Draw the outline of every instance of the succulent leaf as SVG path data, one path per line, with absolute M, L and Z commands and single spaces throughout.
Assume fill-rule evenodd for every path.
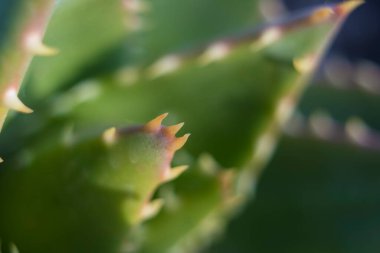
M 18 96 L 18 92 L 23 81 L 26 72 L 33 56 L 38 55 L 50 55 L 55 53 L 55 50 L 44 45 L 42 41 L 45 30 L 53 8 L 54 0 L 39 0 L 35 1 L 17 1 L 14 3 L 8 2 L 9 9 L 3 26 L 2 37 L 0 41 L 0 94 L 1 98 L 0 111 L 0 130 L 2 127 L 9 109 L 31 114 L 32 110 L 22 103 Z
M 187 140 L 180 137 L 176 137 L 161 124 L 163 117 L 159 117 L 146 125 L 119 129 L 108 130 L 103 134 L 77 141 L 69 146 L 61 146 L 41 154 L 24 167 L 19 168 L 5 167 L 0 172 L 0 198 L 2 205 L 0 212 L 0 237 L 3 241 L 16 243 L 21 252 L 118 252 L 125 246 L 128 234 L 143 221 L 156 213 L 162 203 L 156 200 L 151 202 L 153 194 L 159 185 L 177 176 L 182 170 L 172 170 L 170 165 L 174 152 Z
M 193 51 L 161 59 L 146 70 L 141 71 L 140 78 L 133 84 L 125 84 L 122 80 L 106 78 L 100 81 L 101 93 L 96 97 L 73 106 L 56 103 L 55 108 L 69 107 L 63 114 L 76 119 L 82 126 L 112 122 L 117 124 L 125 114 L 134 121 L 138 121 L 150 114 L 169 110 L 175 117 L 185 120 L 194 137 L 187 147 L 194 156 L 207 152 L 214 156 L 216 160 L 226 167 L 246 164 L 250 160 L 256 141 L 274 120 L 284 121 L 286 114 L 283 109 L 291 110 L 297 101 L 298 94 L 304 86 L 310 72 L 300 72 L 293 66 L 293 59 L 315 54 L 317 59 L 322 54 L 321 47 L 322 41 L 326 41 L 326 35 L 335 29 L 345 15 L 337 11 L 340 7 L 329 7 L 333 14 L 321 23 L 316 22 L 314 15 L 322 9 L 311 10 L 297 19 L 273 25 L 258 31 L 223 40 L 230 48 L 227 55 L 221 60 L 205 65 L 199 63 L 202 52 L 207 53 L 207 47 L 195 56 Z M 268 44 L 268 38 L 261 40 L 274 32 L 275 28 L 282 34 L 270 44 L 263 47 L 263 41 Z M 109 108 L 123 108 L 121 112 Z M 95 110 L 96 114 L 88 113 Z

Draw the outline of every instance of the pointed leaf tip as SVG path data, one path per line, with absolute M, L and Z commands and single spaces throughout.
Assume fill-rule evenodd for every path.
M 351 1 L 346 1 L 337 5 L 335 8 L 335 12 L 340 16 L 345 16 L 349 14 L 354 10 L 361 5 L 365 3 L 365 1 L 361 0 L 349 0 Z

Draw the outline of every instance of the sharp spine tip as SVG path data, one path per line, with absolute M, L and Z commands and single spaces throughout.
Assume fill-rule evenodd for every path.
M 42 39 L 42 38 L 39 34 L 35 33 L 31 33 L 33 34 L 29 34 L 26 40 L 26 44 L 27 50 L 31 53 L 35 55 L 42 56 L 52 56 L 58 54 L 59 50 L 55 48 L 47 46 L 48 45 L 43 44 Z
M 184 125 L 184 122 L 174 125 L 166 127 L 166 131 L 169 135 L 174 136 L 175 136 Z
M 293 59 L 293 65 L 297 72 L 301 73 L 299 74 L 303 74 L 310 73 L 315 67 L 316 63 L 316 59 L 315 55 L 309 55 L 302 57 Z
M 171 147 L 172 151 L 176 151 L 182 148 L 187 141 L 190 135 L 191 134 L 185 134 L 184 136 L 176 138 L 171 145 Z
M 108 145 L 110 145 L 114 144 L 117 138 L 116 132 L 116 128 L 114 127 L 112 127 L 108 129 L 103 132 L 102 137 L 103 141 Z
M 310 17 L 310 21 L 314 24 L 320 23 L 326 21 L 331 18 L 334 14 L 334 10 L 330 7 L 321 7 L 313 12 Z
M 218 42 L 208 47 L 204 53 L 200 56 L 200 61 L 201 65 L 206 65 L 212 62 L 223 59 L 230 51 L 231 50 L 230 47 L 227 42 Z
M 158 132 L 161 128 L 161 124 L 164 119 L 168 116 L 168 113 L 163 113 L 147 123 L 145 126 L 145 129 L 151 132 Z
M 169 170 L 167 175 L 166 176 L 163 181 L 166 182 L 167 182 L 171 181 L 175 179 L 179 176 L 190 167 L 188 165 L 184 165 L 182 166 L 178 166 L 173 168 Z
M 160 59 L 154 63 L 153 64 L 148 70 L 148 77 L 152 79 L 168 74 L 174 71 L 180 67 L 182 62 L 182 60 L 180 56 L 176 55 L 169 55 Z
M 365 1 L 361 0 L 350 0 L 348 1 L 344 1 L 344 2 L 339 4 L 335 7 L 335 11 L 338 15 L 342 16 L 346 16 L 359 6 L 365 3 Z
M 283 34 L 283 30 L 278 26 L 273 26 L 264 30 L 261 34 L 257 41 L 253 42 L 253 43 L 251 47 L 253 51 L 257 51 L 275 42 L 279 39 L 280 39 Z
M 19 112 L 26 113 L 31 113 L 34 111 L 28 107 L 18 98 L 17 94 L 17 90 L 14 88 L 8 88 L 10 89 L 6 90 L 3 98 L 3 102 L 4 106 L 8 108 Z
M 156 199 L 147 204 L 143 207 L 141 215 L 143 220 L 146 220 L 153 217 L 154 216 L 160 211 L 164 203 L 163 199 Z

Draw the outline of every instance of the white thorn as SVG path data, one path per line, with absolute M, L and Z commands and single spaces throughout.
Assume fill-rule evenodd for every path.
M 161 209 L 164 203 L 165 202 L 161 199 L 156 199 L 147 204 L 145 204 L 142 210 L 141 215 L 142 219 L 145 220 L 149 219 L 156 215 Z
M 179 56 L 172 55 L 168 56 L 167 56 L 160 59 L 155 63 L 148 69 L 148 74 L 150 78 L 156 78 L 163 75 L 168 74 L 174 71 L 179 68 L 181 64 L 181 60 Z
M 316 112 L 309 118 L 309 122 L 311 129 L 315 135 L 316 134 L 319 137 L 323 139 L 330 139 L 334 134 L 336 126 L 333 120 L 330 116 L 325 113 L 321 112 Z
M 34 111 L 22 103 L 22 101 L 18 98 L 17 94 L 17 90 L 14 88 L 8 88 L 5 92 L 4 94 L 3 101 L 4 106 L 10 109 L 24 113 L 31 113 Z
M 115 143 L 117 137 L 116 134 L 116 128 L 114 127 L 112 127 L 108 129 L 103 132 L 102 138 L 106 145 L 111 145 Z
M 167 172 L 164 179 L 163 180 L 164 182 L 168 182 L 173 180 L 177 178 L 179 176 L 185 171 L 188 169 L 188 166 L 186 165 L 182 166 L 178 166 L 171 169 L 167 170 Z
M 262 163 L 266 161 L 272 153 L 276 145 L 276 139 L 272 132 L 270 130 L 269 132 L 262 134 L 259 138 L 256 143 L 254 152 L 253 157 L 254 161 L 261 164 Z
M 212 45 L 208 48 L 206 50 L 200 57 L 200 61 L 201 65 L 206 65 L 212 62 L 223 59 L 230 51 L 230 49 L 229 45 L 225 42 L 219 42 Z
M 291 115 L 293 111 L 294 105 L 294 100 L 291 98 L 293 97 L 283 97 L 279 102 L 276 109 L 275 116 L 279 124 L 282 126 L 284 125 Z
M 369 129 L 366 125 L 361 119 L 357 118 L 352 118 L 347 121 L 345 126 L 345 130 L 349 138 L 354 142 L 361 145 L 366 143 L 368 139 L 369 133 Z
M 42 43 L 42 38 L 40 34 L 38 33 L 31 33 L 29 34 L 28 34 L 25 41 L 25 45 L 28 51 L 33 54 L 41 56 L 49 56 L 54 55 L 58 53 L 58 49 L 50 47 L 47 46 Z
M 298 72 L 301 74 L 306 74 L 311 72 L 315 68 L 316 64 L 316 59 L 315 55 L 311 54 L 303 57 L 293 59 L 293 65 L 297 72 Z
M 280 27 L 278 27 L 274 26 L 264 30 L 257 41 L 253 42 L 252 46 L 252 50 L 256 51 L 275 42 L 276 41 L 282 37 L 283 32 Z

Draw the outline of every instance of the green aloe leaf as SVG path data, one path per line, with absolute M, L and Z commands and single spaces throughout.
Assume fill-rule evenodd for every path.
M 161 184 L 178 176 L 186 168 L 182 167 L 171 169 L 171 159 L 176 151 L 186 142 L 188 136 L 176 138 L 174 135 L 180 126 L 166 127 L 161 126 L 161 121 L 167 115 L 162 115 L 145 125 L 119 129 L 112 128 L 101 134 L 94 134 L 81 140 L 75 139 L 30 159 L 28 163 L 17 167 L 8 160 L 0 172 L 0 198 L 1 202 L 0 217 L 0 237 L 3 242 L 14 243 L 21 252 L 55 252 L 59 253 L 70 252 L 118 252 L 135 245 L 128 238 L 141 222 L 157 212 L 162 204 L 160 200 L 151 201 L 155 189 Z
M 297 19 L 273 25 L 258 31 L 222 41 L 229 46 L 234 45 L 222 59 L 208 64 L 203 64 L 210 50 L 198 57 L 187 59 L 192 53 L 165 57 L 146 69 L 138 70 L 137 78 L 132 85 L 117 75 L 94 81 L 94 86 L 100 93 L 87 101 L 71 102 L 69 98 L 75 96 L 76 90 L 64 96 L 55 106 L 55 111 L 74 120 L 80 125 L 100 125 L 110 121 L 117 125 L 126 117 L 133 121 L 143 120 L 148 115 L 169 111 L 176 120 L 186 121 L 193 137 L 187 148 L 195 156 L 207 151 L 225 167 L 241 165 L 250 160 L 257 140 L 275 120 L 281 121 L 286 117 L 286 113 L 278 110 L 292 108 L 297 100 L 297 94 L 301 91 L 310 72 L 300 73 L 294 66 L 294 60 L 313 54 L 318 58 L 322 53 L 321 48 L 322 41 L 326 42 L 325 37 L 333 30 L 340 19 L 340 14 L 332 14 L 330 21 L 312 25 L 315 15 L 327 10 L 323 8 L 306 13 Z M 251 39 L 250 43 L 234 44 Z M 273 42 L 266 46 L 267 40 Z M 112 108 L 122 108 L 117 111 Z M 132 67 L 126 67 L 128 71 Z

